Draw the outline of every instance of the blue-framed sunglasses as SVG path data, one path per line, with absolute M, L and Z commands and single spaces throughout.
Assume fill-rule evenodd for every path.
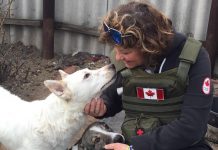
M 132 36 L 130 34 L 128 35 L 122 35 L 121 32 L 113 28 L 110 28 L 104 21 L 103 23 L 104 31 L 109 33 L 111 37 L 116 44 L 121 45 L 122 43 L 122 38 L 125 37 Z

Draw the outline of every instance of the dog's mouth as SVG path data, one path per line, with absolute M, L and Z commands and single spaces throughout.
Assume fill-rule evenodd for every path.
M 111 85 L 116 79 L 116 72 L 113 77 L 110 79 L 112 80 L 110 80 L 105 84 L 101 87 L 101 91 L 102 91 Z

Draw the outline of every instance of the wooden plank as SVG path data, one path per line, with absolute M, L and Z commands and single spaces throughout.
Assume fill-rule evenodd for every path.
M 212 74 L 211 72 L 212 76 L 213 75 L 215 64 L 216 57 L 218 53 L 217 54 L 218 48 L 218 41 L 217 43 L 218 35 L 218 1 L 216 0 L 212 0 L 212 4 L 210 14 L 209 22 L 208 27 L 207 36 L 205 44 L 205 46 L 209 54 L 211 61 Z
M 55 1 L 53 0 L 43 0 L 43 28 L 42 26 L 43 31 L 42 50 L 42 57 L 45 59 L 52 59 L 54 56 L 54 23 L 55 5 Z
M 54 28 L 58 30 L 62 30 L 78 33 L 87 35 L 92 36 L 98 37 L 99 35 L 98 30 L 94 28 L 89 28 L 82 26 L 75 25 L 71 24 L 68 24 L 60 22 L 54 22 Z M 21 19 L 7 18 L 4 23 L 4 25 L 12 25 L 29 26 L 38 27 L 42 27 L 42 20 L 35 20 L 25 19 Z
M 98 29 L 88 28 L 81 26 L 69 24 L 58 22 L 55 23 L 55 28 L 59 30 L 64 30 L 73 32 L 78 33 L 79 33 L 92 36 L 98 37 L 99 35 L 98 31 L 96 30 Z
M 30 26 L 41 27 L 42 25 L 42 21 L 40 20 L 36 20 L 22 19 L 7 18 L 6 18 L 4 22 L 5 25 L 17 25 L 26 26 Z

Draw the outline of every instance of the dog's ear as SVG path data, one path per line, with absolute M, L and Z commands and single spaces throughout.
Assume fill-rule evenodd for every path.
M 69 100 L 72 98 L 72 94 L 70 90 L 67 87 L 62 81 L 54 80 L 46 80 L 45 82 L 44 80 L 44 85 L 53 93 L 57 96 L 68 101 Z
M 62 70 L 58 70 L 60 74 L 62 79 L 66 78 L 66 76 L 70 75 L 68 74 Z

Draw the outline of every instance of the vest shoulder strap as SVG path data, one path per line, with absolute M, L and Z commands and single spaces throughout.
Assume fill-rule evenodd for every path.
M 178 69 L 177 75 L 182 81 L 186 82 L 188 74 L 191 64 L 193 64 L 195 63 L 199 52 L 202 45 L 202 43 L 194 39 L 195 38 L 188 37 L 185 44 L 179 57 L 180 61 Z
M 200 49 L 202 45 L 202 43 L 201 42 L 194 39 L 195 38 L 188 37 L 185 44 L 179 57 L 180 60 L 182 61 L 191 62 L 189 63 L 194 64 L 198 55 Z

